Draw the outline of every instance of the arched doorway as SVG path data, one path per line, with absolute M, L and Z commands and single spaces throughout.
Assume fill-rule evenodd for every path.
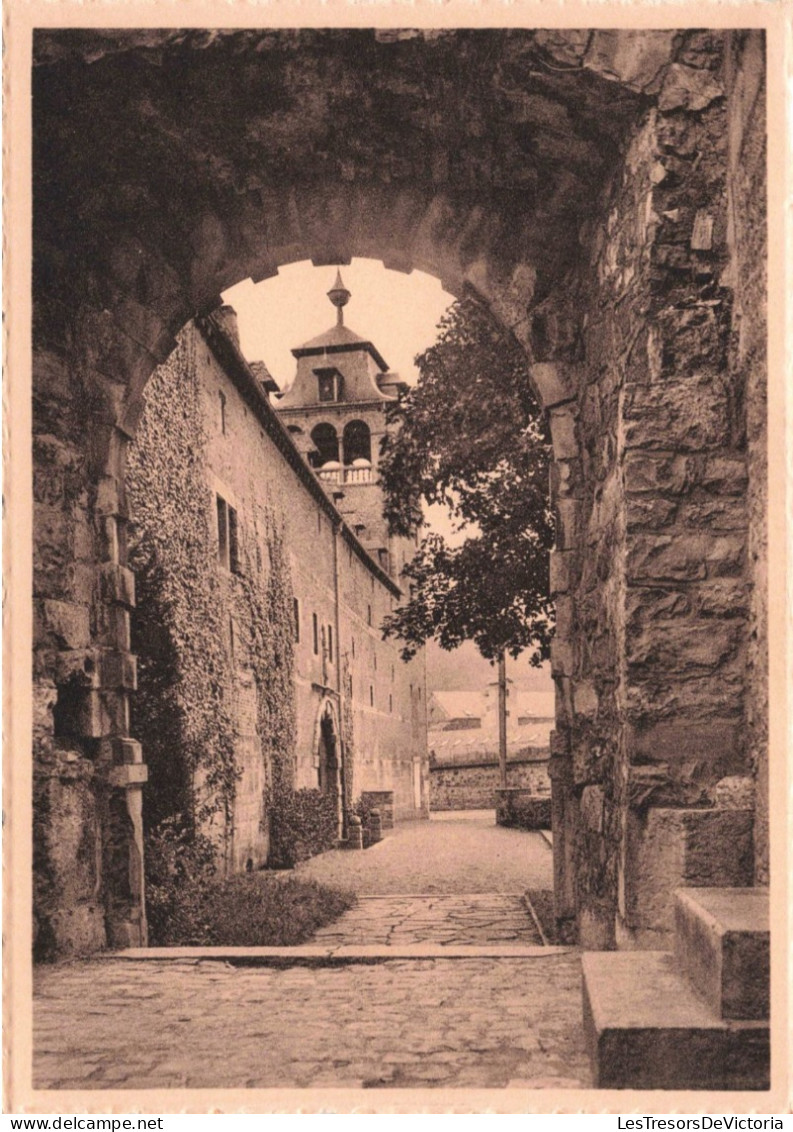
M 318 789 L 334 801 L 336 808 L 339 838 L 343 834 L 344 816 L 343 808 L 344 802 L 343 763 L 342 747 L 335 706 L 328 699 L 320 709 L 317 748 L 317 767 Z

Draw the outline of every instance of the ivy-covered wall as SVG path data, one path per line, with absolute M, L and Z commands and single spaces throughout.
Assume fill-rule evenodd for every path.
M 426 810 L 427 782 L 423 657 L 404 665 L 394 644 L 382 641 L 378 627 L 398 597 L 393 585 L 342 530 L 341 519 L 281 429 L 220 319 L 186 327 L 170 360 L 156 370 L 146 389 L 146 407 L 129 457 L 130 559 L 139 586 L 132 647 L 139 657 L 139 691 L 133 699 L 132 733 L 141 741 L 151 771 L 143 805 L 147 828 L 176 813 L 211 833 L 229 871 L 261 866 L 269 861 L 271 814 L 289 810 L 287 795 L 294 789 L 316 789 L 321 783 L 320 717 L 333 702 L 337 746 L 343 761 L 340 790 L 347 811 L 363 789 L 394 789 L 396 816 L 413 816 Z
M 133 621 L 133 646 L 139 657 L 139 690 L 133 701 L 132 729 L 144 746 L 151 773 L 143 810 L 148 829 L 175 813 L 211 831 L 230 869 L 265 863 L 267 853 L 267 801 L 274 789 L 291 789 L 294 781 L 295 706 L 291 578 L 285 553 L 283 517 L 265 505 L 250 536 L 237 539 L 235 572 L 225 570 L 218 559 L 217 505 L 208 477 L 208 432 L 204 397 L 197 359 L 200 340 L 195 333 L 183 335 L 174 354 L 153 376 L 147 389 L 147 407 L 129 456 L 128 484 L 131 515 L 130 560 L 138 582 L 138 605 Z

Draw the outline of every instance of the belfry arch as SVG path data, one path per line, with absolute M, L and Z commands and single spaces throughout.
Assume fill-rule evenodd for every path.
M 34 359 L 36 772 L 46 893 L 60 892 L 47 927 L 64 953 L 142 940 L 140 811 L 145 755 L 128 731 L 136 668 L 128 637 L 135 582 L 126 564 L 125 450 L 141 412 L 148 376 L 169 354 L 183 324 L 218 307 L 221 293 L 243 279 L 263 280 L 287 263 L 344 264 L 356 255 L 436 275 L 450 294 L 477 294 L 526 349 L 534 385 L 550 418 L 555 458 L 551 489 L 558 529 L 550 576 L 558 617 L 551 667 L 558 687 L 553 754 L 556 911 L 589 947 L 646 946 L 669 933 L 670 889 L 680 883 L 745 884 L 766 880 L 764 598 L 754 587 L 764 547 L 761 413 L 747 428 L 745 399 L 764 395 L 763 321 L 753 290 L 762 253 L 763 161 L 747 125 L 762 119 L 761 33 L 686 32 L 105 31 L 38 31 L 34 47 Z M 72 883 L 51 848 L 58 829 L 74 830 L 77 809 L 85 860 Z

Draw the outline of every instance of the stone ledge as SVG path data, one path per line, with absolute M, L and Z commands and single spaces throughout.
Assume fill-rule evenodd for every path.
M 357 946 L 321 947 L 308 944 L 294 947 L 199 947 L 129 948 L 118 951 L 107 951 L 92 957 L 98 960 L 166 960 L 187 962 L 216 961 L 241 966 L 327 966 L 337 964 L 379 963 L 396 960 L 411 960 L 428 959 L 459 960 L 483 958 L 500 959 L 534 959 L 575 952 L 576 948 L 557 946 L 485 945 L 473 946 L 416 944 L 399 946 L 363 945 Z
M 681 970 L 685 971 L 692 985 L 717 1015 L 725 1019 L 744 1020 L 768 1019 L 770 1007 L 770 959 L 769 894 L 766 888 L 689 888 L 676 891 L 676 915 L 675 954 Z
M 582 955 L 585 1033 L 597 1088 L 766 1090 L 769 1086 L 769 1030 L 767 1022 L 727 1022 L 717 1017 L 696 995 L 679 973 L 673 956 L 666 952 L 639 951 L 635 952 L 595 952 Z

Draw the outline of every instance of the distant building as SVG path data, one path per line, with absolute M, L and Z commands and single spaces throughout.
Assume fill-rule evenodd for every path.
M 494 805 L 495 791 L 500 781 L 499 763 L 498 692 L 494 684 L 481 691 L 432 691 L 429 697 L 428 708 L 431 796 L 431 809 L 438 810 L 488 808 Z M 548 762 L 550 755 L 550 734 L 554 727 L 554 693 L 518 691 L 511 687 L 507 699 L 507 785 L 528 788 L 540 795 L 549 794 Z

